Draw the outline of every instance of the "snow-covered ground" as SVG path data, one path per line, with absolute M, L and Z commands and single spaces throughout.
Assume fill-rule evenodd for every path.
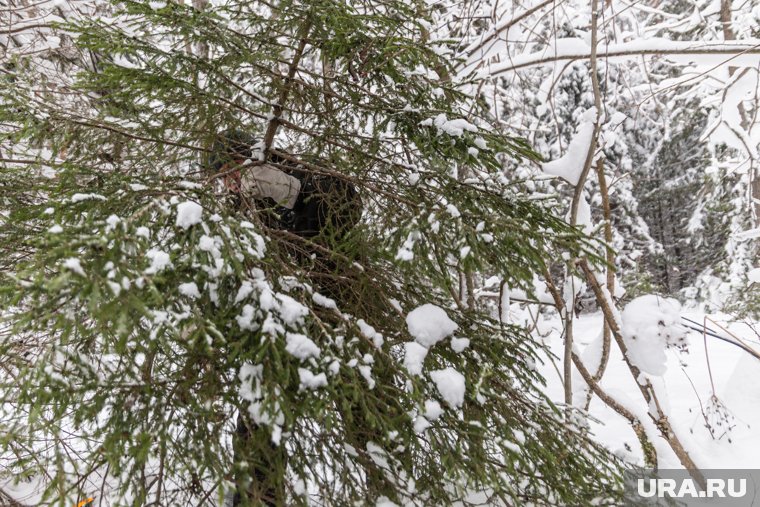
M 738 347 L 695 331 L 687 333 L 688 352 L 681 352 L 672 348 L 666 349 L 666 370 L 662 376 L 650 376 L 674 429 L 695 462 L 700 468 L 711 469 L 725 468 L 743 469 L 760 468 L 760 361 Z M 681 468 L 680 463 L 668 445 L 657 433 L 646 414 L 646 404 L 613 340 L 608 368 L 601 383 L 603 389 L 639 416 L 656 448 L 660 468 Z M 588 410 L 595 420 L 589 424 L 597 439 L 617 454 L 638 464 L 643 464 L 642 450 L 628 422 L 595 396 Z M 601 334 L 603 319 L 601 313 L 581 315 L 575 323 L 576 347 L 581 353 Z M 746 323 L 730 323 L 725 315 L 707 315 L 760 351 L 760 339 Z M 548 394 L 560 403 L 563 398 L 562 382 L 555 368 L 548 359 L 540 368 L 547 381 Z M 554 354 L 561 359 L 563 351 L 558 320 L 547 319 L 540 328 L 543 334 L 555 327 L 547 342 Z M 682 315 L 702 324 L 705 314 L 685 311 Z M 577 392 L 585 386 L 583 379 L 577 374 L 573 379 L 573 389 Z M 718 327 L 708 321 L 708 326 L 719 331 Z

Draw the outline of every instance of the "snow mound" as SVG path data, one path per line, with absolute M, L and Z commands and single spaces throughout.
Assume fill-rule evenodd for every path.
M 465 379 L 463 375 L 453 368 L 449 367 L 444 369 L 430 372 L 431 377 L 436 386 L 439 393 L 445 402 L 452 408 L 458 408 L 462 406 L 464 402 L 465 388 Z
M 450 319 L 444 310 L 437 306 L 432 304 L 426 304 L 417 308 L 408 314 L 406 320 L 409 333 L 414 337 L 416 342 L 425 347 L 429 348 L 453 333 L 459 326 Z
M 462 338 L 452 337 L 451 340 L 451 347 L 454 352 L 459 353 L 463 352 L 470 344 L 470 340 L 466 338 Z
M 177 208 L 176 226 L 186 229 L 201 222 L 203 208 L 199 204 L 192 201 L 187 201 L 179 204 Z
M 381 348 L 384 342 L 384 338 L 382 334 L 378 332 L 370 325 L 366 323 L 363 319 L 359 319 L 357 322 L 358 327 L 360 328 L 360 332 L 368 339 L 372 340 L 373 344 L 377 349 Z
M 309 312 L 308 308 L 303 305 L 291 297 L 284 294 L 278 294 L 274 297 L 279 301 L 279 315 L 285 323 L 291 326 L 295 326 L 303 322 L 303 318 L 307 316 Z
M 736 417 L 748 424 L 753 424 L 760 419 L 760 386 L 757 381 L 760 376 L 760 360 L 748 354 L 743 354 L 737 363 L 722 392 L 724 400 Z
M 654 295 L 646 295 L 635 299 L 626 306 L 622 314 L 622 334 L 627 347 L 629 360 L 642 371 L 649 374 L 659 376 L 664 374 L 666 370 L 666 361 L 665 348 L 674 347 L 684 348 L 686 344 L 686 330 L 680 323 L 680 304 L 672 298 L 664 298 Z

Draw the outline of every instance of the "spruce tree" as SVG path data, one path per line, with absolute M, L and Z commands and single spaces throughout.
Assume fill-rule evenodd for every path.
M 450 76 L 447 45 L 429 43 L 425 4 L 400 0 L 352 2 L 334 0 L 255 2 L 231 0 L 191 6 L 176 2 L 116 1 L 105 16 L 62 27 L 73 35 L 81 54 L 98 55 L 98 64 L 82 70 L 74 82 L 40 92 L 45 70 L 20 59 L 7 75 L 14 85 L 2 91 L 4 135 L 12 150 L 3 154 L 0 293 L 5 330 L 0 339 L 2 363 L 1 456 L 18 477 L 42 478 L 47 502 L 64 505 L 105 492 L 117 504 L 189 505 L 218 502 L 236 492 L 242 504 L 396 504 L 446 505 L 456 501 L 574 505 L 615 502 L 619 483 L 618 464 L 544 396 L 536 367 L 537 347 L 521 328 L 497 322 L 458 289 L 459 272 L 495 272 L 511 286 L 529 290 L 533 275 L 563 255 L 594 255 L 595 249 L 544 204 L 521 196 L 501 173 L 506 159 L 538 157 L 523 140 L 509 136 Z M 248 132 L 261 141 L 255 148 L 261 160 L 284 160 L 314 174 L 328 174 L 356 186 L 363 203 L 362 221 L 343 237 L 302 238 L 270 225 L 264 208 L 232 198 L 208 168 L 220 140 L 232 131 Z M 423 336 L 408 314 L 427 310 L 432 334 Z

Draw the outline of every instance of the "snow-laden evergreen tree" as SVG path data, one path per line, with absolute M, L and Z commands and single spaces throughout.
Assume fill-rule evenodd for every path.
M 596 255 L 584 238 L 538 201 L 523 198 L 500 172 L 505 158 L 537 159 L 526 143 L 501 131 L 482 104 L 459 90 L 443 43 L 431 44 L 424 2 L 246 1 L 195 3 L 126 1 L 112 4 L 107 15 L 66 27 L 82 53 L 98 59 L 72 82 L 45 88 L 46 72 L 18 56 L 2 90 L 3 151 L 0 292 L 3 315 L 0 436 L 5 470 L 45 487 L 44 502 L 63 505 L 104 494 L 113 505 L 185 505 L 218 502 L 236 492 L 243 503 L 351 505 L 384 502 L 442 506 L 457 501 L 578 505 L 615 500 L 618 490 L 617 464 L 541 394 L 535 346 L 522 329 L 495 321 L 460 296 L 459 272 L 495 272 L 511 287 L 527 287 L 551 260 L 567 255 Z M 270 225 L 266 210 L 231 197 L 207 167 L 221 136 L 240 130 L 260 139 L 248 171 L 275 155 L 314 174 L 327 174 L 356 186 L 363 202 L 362 221 L 344 238 L 302 238 Z M 245 439 L 236 428 L 239 413 L 250 429 Z

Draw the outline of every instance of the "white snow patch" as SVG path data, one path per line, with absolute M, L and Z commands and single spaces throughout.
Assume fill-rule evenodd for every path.
M 63 261 L 63 266 L 69 270 L 81 276 L 85 276 L 85 273 L 78 258 L 68 258 Z
M 429 348 L 453 333 L 459 326 L 451 320 L 443 309 L 433 304 L 425 304 L 413 310 L 407 315 L 406 320 L 409 333 L 414 337 L 416 342 L 425 347 Z
M 371 366 L 367 365 L 362 365 L 357 368 L 368 384 L 368 388 L 371 389 L 375 388 L 376 383 L 371 374 Z
M 186 283 L 179 284 L 179 293 L 184 296 L 188 297 L 192 299 L 196 299 L 200 298 L 200 293 L 198 288 L 195 282 L 190 282 Z
M 451 366 L 444 369 L 431 371 L 430 376 L 435 384 L 440 395 L 449 406 L 453 408 L 458 408 L 462 406 L 464 402 L 465 388 L 465 377 Z
M 451 337 L 451 347 L 456 353 L 460 353 L 464 351 L 470 344 L 470 340 L 467 338 L 463 338 Z
M 255 316 L 255 312 L 253 306 L 249 305 L 245 305 L 242 310 L 241 316 L 236 316 L 236 320 L 241 330 L 247 330 L 254 331 L 258 328 L 256 324 L 252 323 Z
M 215 244 L 214 239 L 206 235 L 202 235 L 198 243 L 198 247 L 201 251 L 212 252 L 215 248 Z
M 686 345 L 686 330 L 680 323 L 680 305 L 676 300 L 653 295 L 645 295 L 635 299 L 628 304 L 622 313 L 622 334 L 627 347 L 629 360 L 643 372 L 659 376 L 664 374 L 666 370 L 666 358 L 665 349 L 672 346 Z
M 201 220 L 203 209 L 198 203 L 191 201 L 187 201 L 177 205 L 177 209 L 176 226 L 186 229 L 201 222 Z
M 303 319 L 309 312 L 308 308 L 303 305 L 291 297 L 284 294 L 278 294 L 274 297 L 280 302 L 279 312 L 280 316 L 286 324 L 293 326 L 301 323 Z
M 250 281 L 244 281 L 239 289 L 235 298 L 234 303 L 237 304 L 241 302 L 247 298 L 253 291 L 253 287 Z
M 106 220 L 107 226 L 108 224 L 109 229 L 112 229 L 116 227 L 116 225 L 120 223 L 121 221 L 120 217 L 114 214 L 111 214 Z
M 169 253 L 156 249 L 150 249 L 145 254 L 147 258 L 151 260 L 151 265 L 145 270 L 145 274 L 155 274 L 160 272 L 167 268 L 172 266 Z
M 106 199 L 105 197 L 99 194 L 91 193 L 86 194 L 82 193 L 75 193 L 71 198 L 71 203 L 76 203 L 88 200 L 98 200 L 105 201 Z
M 453 218 L 457 218 L 461 216 L 461 214 L 457 207 L 452 204 L 447 204 L 446 207 L 447 211 Z
M 308 389 L 313 390 L 327 385 L 327 379 L 324 373 L 315 374 L 309 370 L 304 368 L 298 368 L 298 372 L 300 383 L 300 389 Z
M 465 131 L 474 132 L 478 131 L 478 127 L 464 119 L 456 119 L 448 120 L 445 114 L 442 113 L 434 118 L 427 119 L 420 122 L 420 126 L 430 126 L 434 125 L 440 134 L 442 132 L 454 137 L 459 137 L 463 135 Z
M 312 294 L 312 299 L 314 303 L 325 308 L 337 310 L 337 306 L 336 302 L 332 299 L 325 296 L 316 292 Z
M 422 433 L 431 426 L 430 422 L 422 416 L 416 416 L 414 423 L 414 431 L 417 433 Z
M 372 326 L 366 323 L 363 319 L 358 319 L 357 324 L 363 336 L 373 341 L 373 345 L 377 348 L 381 348 L 384 342 L 383 335 L 375 330 Z
M 542 164 L 543 171 L 549 174 L 561 177 L 573 185 L 577 185 L 581 175 L 592 139 L 594 131 L 594 121 L 585 121 L 580 123 L 573 138 L 570 143 L 564 155 L 558 159 Z
M 415 342 L 408 342 L 404 344 L 405 349 L 404 362 L 405 367 L 411 375 L 420 375 L 422 372 L 424 360 L 428 352 L 427 348 Z
M 293 333 L 287 333 L 286 338 L 286 351 L 295 357 L 303 361 L 311 357 L 319 357 L 321 353 L 320 349 L 313 341 L 303 334 Z
M 119 296 L 122 290 L 122 286 L 117 283 L 109 281 L 107 283 L 109 287 L 113 293 L 115 297 Z
M 442 414 L 443 410 L 439 402 L 435 400 L 426 400 L 425 405 L 425 410 L 424 417 L 430 421 L 434 421 L 438 419 Z

